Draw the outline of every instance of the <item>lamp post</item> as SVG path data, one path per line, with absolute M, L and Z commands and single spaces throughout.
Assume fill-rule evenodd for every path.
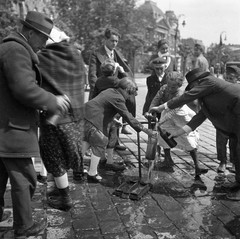
M 177 18 L 176 24 L 177 24 L 175 31 L 175 37 L 174 35 L 175 41 L 174 52 L 175 60 L 176 62 L 177 54 L 177 48 L 178 38 L 179 26 L 179 22 L 180 18 L 185 16 L 184 14 L 180 14 Z M 182 26 L 184 27 L 186 24 L 185 20 L 182 21 Z
M 226 31 L 222 31 L 220 34 L 220 39 L 218 53 L 218 62 L 217 60 L 218 64 L 218 68 L 219 68 L 217 71 L 217 75 L 218 77 L 221 72 L 221 57 L 223 42 L 223 34 L 225 34 L 224 41 L 228 40 L 227 39 Z

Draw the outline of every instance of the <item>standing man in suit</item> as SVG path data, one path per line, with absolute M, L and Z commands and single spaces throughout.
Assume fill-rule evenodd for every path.
M 117 71 L 116 74 L 119 79 L 120 79 L 126 76 L 126 75 L 130 78 L 135 82 L 132 71 L 131 70 L 126 60 L 122 55 L 116 48 L 119 41 L 120 35 L 116 28 L 107 28 L 105 31 L 104 35 L 105 39 L 105 44 L 91 54 L 90 58 L 89 67 L 89 73 L 88 77 L 90 89 L 89 96 L 89 100 L 91 100 L 94 89 L 95 84 L 97 80 L 100 76 L 102 76 L 101 68 L 101 64 L 108 58 L 112 59 L 122 67 L 121 71 Z M 136 113 L 136 104 L 135 97 L 133 94 L 127 102 L 127 106 L 130 113 L 135 117 Z M 131 134 L 131 133 L 127 128 L 125 122 L 123 122 L 122 133 L 127 134 Z M 117 149 L 121 149 L 122 146 L 117 146 Z M 125 74 L 122 74 L 121 72 L 127 73 Z
M 11 187 L 11 195 L 13 207 L 13 220 L 14 238 L 26 238 L 30 236 L 36 235 L 46 227 L 46 221 L 33 222 L 31 200 L 34 194 L 36 187 L 36 174 L 31 157 L 40 157 L 38 139 L 38 110 L 46 111 L 51 116 L 59 112 L 66 113 L 69 107 L 69 99 L 65 96 L 56 96 L 40 88 L 41 80 L 41 76 L 37 66 L 39 62 L 36 52 L 45 45 L 53 26 L 51 19 L 40 13 L 35 11 L 29 11 L 25 20 L 21 20 L 23 26 L 21 31 L 12 33 L 4 39 L 0 47 L 0 116 L 0 214 L 0 219 L 2 219 L 4 204 L 4 196 L 8 179 L 10 179 Z
M 161 112 L 165 109 L 174 109 L 190 102 L 198 98 L 201 107 L 200 111 L 184 126 L 170 135 L 170 137 L 177 137 L 183 134 L 187 133 L 187 134 L 194 130 L 204 122 L 208 118 L 216 128 L 225 134 L 230 136 L 235 142 L 234 150 L 236 155 L 235 166 L 236 171 L 235 180 L 236 180 L 233 184 L 225 185 L 231 190 L 235 191 L 226 196 L 230 200 L 240 200 L 240 85 L 220 80 L 216 77 L 212 76 L 210 72 L 203 71 L 199 68 L 197 68 L 187 73 L 186 77 L 188 84 L 184 93 L 180 96 L 174 98 L 165 103 L 150 109 L 151 112 Z

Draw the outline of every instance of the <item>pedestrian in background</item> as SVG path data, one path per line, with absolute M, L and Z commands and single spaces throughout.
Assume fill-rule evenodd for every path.
M 4 39 L 0 47 L 0 79 L 1 83 L 0 92 L 0 113 L 1 117 L 0 124 L 0 207 L 4 208 L 4 195 L 9 177 L 11 186 L 11 193 L 13 208 L 13 226 L 15 238 L 27 238 L 25 237 L 36 235 L 46 227 L 46 221 L 33 222 L 31 200 L 34 194 L 36 187 L 36 174 L 31 157 L 40 157 L 38 139 L 38 110 L 46 111 L 50 116 L 60 112 L 65 113 L 69 107 L 69 100 L 64 96 L 59 95 L 57 96 L 40 88 L 41 80 L 41 76 L 37 66 L 39 62 L 36 52 L 46 45 L 45 44 L 53 27 L 53 23 L 50 18 L 36 11 L 31 11 L 27 13 L 25 20 L 21 20 L 23 26 L 20 32 L 12 33 Z
M 83 132 L 83 118 L 84 112 L 83 108 L 84 102 L 84 63 L 81 55 L 73 44 L 69 43 L 70 39 L 65 33 L 58 28 L 54 27 L 50 35 L 54 41 L 48 40 L 46 48 L 42 49 L 38 55 L 40 63 L 39 66 L 43 81 L 42 87 L 54 94 L 67 94 L 71 101 L 71 109 L 67 114 L 63 115 L 59 114 L 59 119 L 53 123 L 49 122 L 47 114 L 41 114 L 40 137 L 40 147 L 42 159 L 46 167 L 47 171 L 53 175 L 56 186 L 58 190 L 58 195 L 48 195 L 48 204 L 52 207 L 67 211 L 72 207 L 72 201 L 69 190 L 68 173 L 69 168 L 73 170 L 73 179 L 78 180 L 83 180 L 83 160 L 81 152 Z
M 119 71 L 117 73 L 117 77 L 120 79 L 126 76 L 125 74 L 126 72 L 127 76 L 135 82 L 132 72 L 126 60 L 122 55 L 116 48 L 118 44 L 120 38 L 120 34 L 117 29 L 113 28 L 106 28 L 105 33 L 104 31 L 105 42 L 102 46 L 91 54 L 89 64 L 89 83 L 90 89 L 89 96 L 89 100 L 92 99 L 92 92 L 93 94 L 95 84 L 98 78 L 102 75 L 101 68 L 101 64 L 108 58 L 113 59 L 117 63 L 123 68 L 123 73 Z M 127 106 L 132 115 L 136 117 L 136 108 L 135 95 L 131 95 L 127 102 Z M 127 124 L 123 121 L 123 125 L 121 133 L 128 134 L 132 134 L 127 128 Z M 115 148 L 119 150 L 125 150 L 125 148 L 118 143 Z
M 216 141 L 217 157 L 220 162 L 219 165 L 218 170 L 217 168 L 218 173 L 223 173 L 226 171 L 227 159 L 227 142 L 229 146 L 230 157 L 230 161 L 232 165 L 232 166 L 229 171 L 235 172 L 235 162 L 237 155 L 235 155 L 235 151 L 234 148 L 236 147 L 234 139 L 217 129 L 216 132 Z M 236 66 L 228 66 L 226 69 L 226 81 L 230 82 L 231 83 L 236 84 L 239 76 L 240 76 L 240 69 Z
M 143 115 L 144 115 L 149 112 L 148 111 L 152 101 L 159 90 L 167 81 L 165 71 L 166 67 L 166 63 L 167 61 L 165 59 L 158 57 L 152 61 L 153 70 L 151 74 L 146 80 L 147 89 L 147 93 L 145 101 L 143 108 Z
M 194 48 L 194 54 L 193 52 L 194 57 L 193 61 L 192 70 L 196 68 L 200 68 L 203 71 L 209 71 L 209 64 L 207 60 L 203 54 L 204 54 L 204 47 L 203 45 L 199 43 L 195 43 Z
M 150 111 L 154 111 L 161 112 L 165 109 L 174 109 L 194 100 L 198 99 L 201 107 L 200 111 L 184 126 L 170 135 L 170 137 L 177 137 L 183 134 L 188 133 L 194 130 L 208 118 L 216 128 L 233 138 L 236 143 L 234 149 L 236 156 L 235 164 L 236 172 L 235 176 L 236 182 L 224 186 L 230 190 L 235 190 L 235 192 L 227 195 L 227 198 L 231 200 L 240 200 L 240 85 L 220 80 L 216 77 L 212 76 L 210 72 L 205 72 L 198 68 L 197 68 L 187 73 L 186 77 L 188 84 L 185 91 L 182 95 L 172 99 L 169 101 L 157 107 L 150 108 Z

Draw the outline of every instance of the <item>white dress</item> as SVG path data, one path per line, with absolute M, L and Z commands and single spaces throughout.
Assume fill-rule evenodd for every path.
M 162 111 L 161 116 L 159 123 L 160 126 L 162 130 L 165 130 L 170 133 L 174 132 L 179 129 L 181 128 L 188 123 L 195 114 L 196 113 L 192 110 L 186 105 L 183 106 L 175 109 L 169 109 Z M 196 129 L 188 134 L 186 134 L 186 133 L 178 137 L 174 138 L 175 139 L 177 143 L 177 147 L 183 150 L 190 151 L 197 148 L 198 146 L 199 138 L 199 134 Z M 158 141 L 159 145 L 163 147 L 164 149 L 169 148 L 168 144 L 162 138 L 158 132 Z

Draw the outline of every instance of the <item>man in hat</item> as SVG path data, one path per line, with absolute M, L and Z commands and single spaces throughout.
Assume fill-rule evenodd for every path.
M 174 109 L 190 102 L 198 98 L 201 107 L 200 111 L 184 126 L 180 129 L 172 133 L 169 137 L 177 137 L 185 133 L 188 133 L 194 130 L 208 118 L 217 129 L 230 136 L 234 139 L 236 143 L 234 149 L 236 156 L 235 166 L 236 168 L 236 174 L 235 176 L 236 182 L 230 185 L 225 185 L 232 190 L 237 190 L 233 193 L 230 193 L 227 197 L 231 200 L 240 200 L 240 85 L 222 81 L 215 77 L 209 72 L 203 71 L 197 68 L 187 73 L 186 77 L 188 84 L 184 93 L 180 96 L 170 100 L 165 103 L 150 109 L 151 112 L 161 112 L 165 109 Z
M 21 21 L 23 25 L 21 32 L 12 33 L 4 39 L 0 47 L 0 80 L 1 84 L 0 91 L 0 116 L 1 114 L 0 126 L 0 220 L 2 218 L 4 203 L 4 195 L 9 177 L 11 186 L 11 193 L 13 208 L 13 225 L 15 238 L 26 238 L 32 235 L 36 235 L 45 228 L 46 222 L 42 221 L 38 222 L 34 222 L 32 216 L 31 200 L 33 196 L 36 186 L 36 174 L 31 157 L 40 157 L 37 131 L 38 127 L 38 110 L 45 111 L 51 116 L 59 112 L 66 113 L 70 105 L 67 96 L 56 96 L 40 88 L 41 79 L 39 71 L 37 67 L 38 59 L 36 52 L 44 46 L 48 38 L 53 26 L 53 22 L 46 16 L 38 12 L 33 12 L 29 11 L 25 20 Z

